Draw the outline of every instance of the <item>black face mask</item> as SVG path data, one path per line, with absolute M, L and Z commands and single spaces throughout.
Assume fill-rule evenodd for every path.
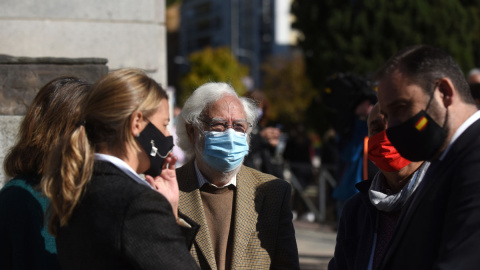
M 174 145 L 172 136 L 165 137 L 162 132 L 158 129 L 150 121 L 143 131 L 136 138 L 142 147 L 146 152 L 149 158 L 150 162 L 150 168 L 143 174 L 149 175 L 155 177 L 161 174 L 162 169 L 165 159 L 172 150 Z
M 387 136 L 390 141 L 400 154 L 403 157 L 411 161 L 419 161 L 430 160 L 437 152 L 444 142 L 447 136 L 447 133 L 445 129 L 437 124 L 424 110 L 422 110 L 410 119 L 401 124 L 386 130 Z

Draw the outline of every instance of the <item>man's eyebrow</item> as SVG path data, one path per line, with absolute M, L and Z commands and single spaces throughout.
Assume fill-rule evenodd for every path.
M 213 122 L 214 121 L 218 122 L 222 122 L 223 120 L 223 122 L 228 121 L 226 119 L 222 118 L 213 118 L 209 119 Z
M 227 122 L 227 120 L 223 118 L 211 118 L 211 122 Z M 245 119 L 237 119 L 233 122 L 247 122 L 247 120 Z
M 238 119 L 233 122 L 247 122 L 247 120 L 245 119 Z

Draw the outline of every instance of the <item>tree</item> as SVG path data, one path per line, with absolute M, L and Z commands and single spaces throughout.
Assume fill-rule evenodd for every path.
M 381 0 L 295 0 L 291 8 L 297 20 L 292 25 L 302 33 L 299 43 L 305 53 L 309 76 L 316 87 L 321 89 L 323 79 L 332 74 L 339 72 L 352 72 L 361 75 L 367 75 L 376 71 L 390 56 L 403 47 L 418 44 L 427 44 L 439 47 L 450 53 L 465 71 L 479 64 L 478 51 L 480 44 L 480 38 L 478 0 L 391 0 L 387 1 Z
M 190 70 L 181 80 L 182 90 L 179 97 L 180 105 L 181 106 L 196 88 L 205 83 L 210 82 L 226 82 L 231 84 L 236 91 L 238 95 L 244 95 L 247 90 L 242 81 L 248 74 L 248 68 L 238 62 L 231 52 L 229 48 L 221 47 L 214 49 L 208 47 L 203 50 L 193 53 L 189 57 Z
M 264 72 L 263 89 L 269 101 L 269 116 L 271 121 L 280 121 L 285 124 L 297 123 L 305 120 L 305 113 L 311 100 L 316 93 L 306 75 L 304 59 L 298 54 L 293 54 L 292 58 L 270 57 L 262 66 L 262 71 Z
M 166 2 L 166 6 L 168 7 L 172 5 L 177 3 L 181 3 L 183 1 L 181 0 L 167 0 Z
M 317 121 L 317 131 L 322 132 L 328 128 L 328 119 L 332 125 L 332 118 L 326 115 L 324 108 L 329 104 L 324 104 L 325 82 L 327 78 L 334 74 L 349 73 L 367 77 L 379 69 L 384 62 L 398 50 L 407 46 L 419 44 L 426 44 L 439 47 L 450 53 L 465 72 L 474 67 L 480 65 L 480 39 L 479 0 L 370 0 L 294 0 L 291 11 L 296 18 L 292 26 L 300 31 L 299 46 L 303 49 L 308 76 L 311 80 L 314 87 L 321 90 L 317 95 L 307 113 L 309 117 L 313 116 L 322 121 Z

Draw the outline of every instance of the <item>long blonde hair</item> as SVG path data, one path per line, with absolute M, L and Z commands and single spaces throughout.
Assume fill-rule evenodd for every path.
M 51 154 L 42 183 L 43 191 L 51 201 L 51 208 L 49 224 L 49 232 L 55 236 L 59 228 L 67 224 L 92 175 L 94 158 L 94 152 L 100 148 L 104 148 L 121 156 L 125 155 L 128 146 L 137 147 L 134 136 L 130 133 L 130 117 L 136 111 L 140 111 L 146 117 L 150 116 L 159 106 L 161 101 L 167 98 L 165 91 L 152 79 L 147 76 L 143 71 L 136 69 L 120 69 L 107 74 L 95 83 L 83 109 L 82 117 L 85 121 L 72 132 L 66 135 L 63 141 Z

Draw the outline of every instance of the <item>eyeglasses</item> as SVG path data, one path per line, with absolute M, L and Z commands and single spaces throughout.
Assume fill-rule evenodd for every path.
M 210 127 L 210 131 L 223 132 L 230 128 L 237 132 L 246 133 L 249 127 L 252 127 L 252 124 L 246 121 L 242 121 L 242 120 L 234 122 L 235 123 L 229 124 L 227 121 L 215 120 L 208 121 L 201 119 L 200 120 Z

